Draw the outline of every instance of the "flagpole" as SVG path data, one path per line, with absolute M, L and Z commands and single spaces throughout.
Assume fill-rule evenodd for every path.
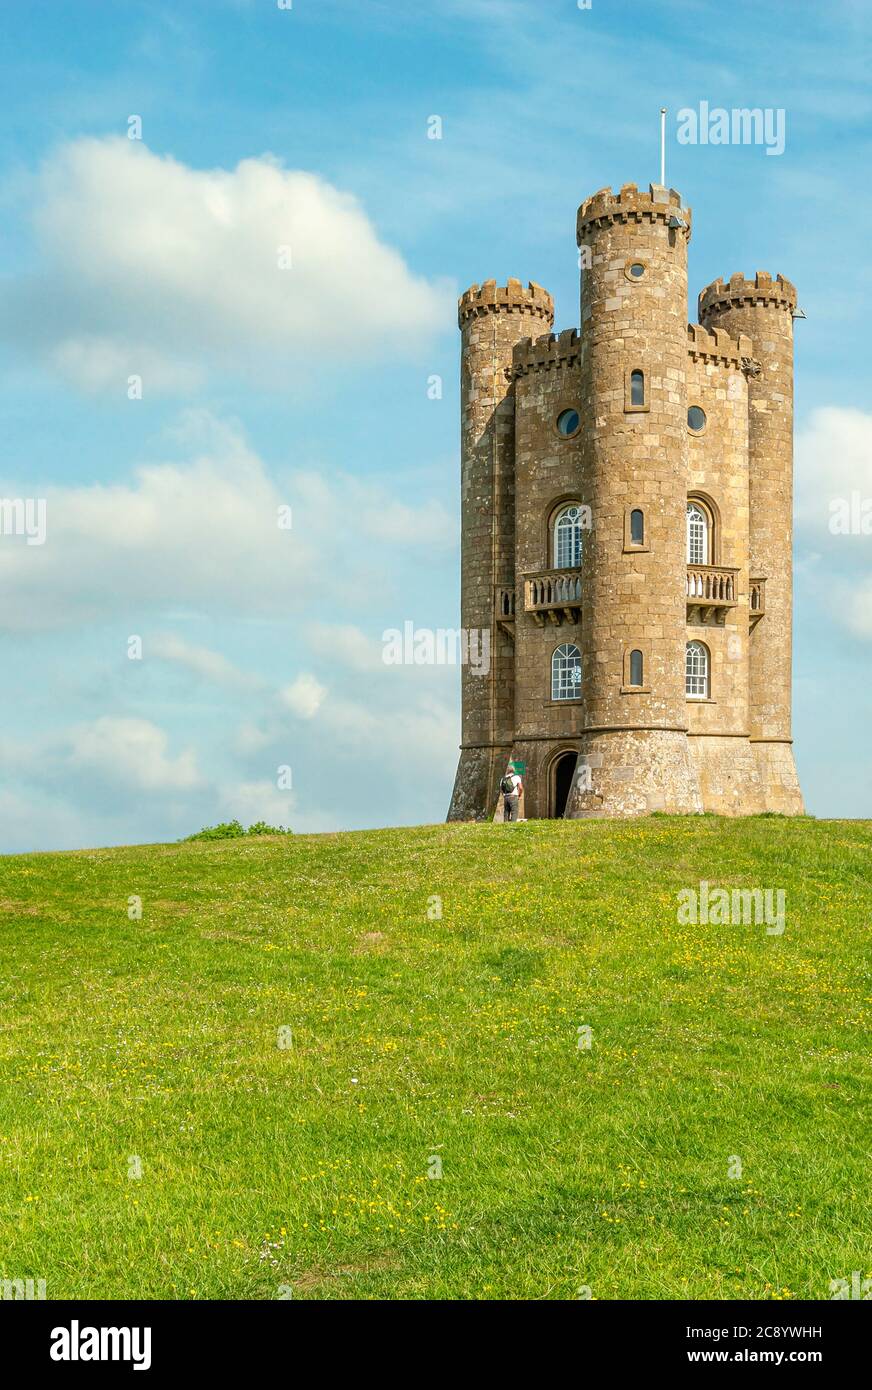
M 665 186 L 665 133 L 667 108 L 660 108 L 661 124 L 661 175 L 660 180 L 661 186 Z

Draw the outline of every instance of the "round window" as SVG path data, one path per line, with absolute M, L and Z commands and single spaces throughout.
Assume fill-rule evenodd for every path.
M 629 272 L 632 277 L 637 279 L 643 276 L 645 272 L 645 266 L 638 262 L 636 262 L 629 265 Z
M 559 414 L 557 418 L 557 429 L 560 434 L 564 436 L 569 436 L 574 434 L 579 426 L 580 420 L 578 412 L 574 409 L 566 409 Z
M 695 432 L 699 432 L 705 427 L 706 421 L 706 415 L 704 410 L 698 405 L 694 405 L 688 408 L 687 417 L 687 423 L 690 430 Z

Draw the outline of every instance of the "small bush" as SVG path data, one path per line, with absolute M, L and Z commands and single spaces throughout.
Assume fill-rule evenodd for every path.
M 253 824 L 246 830 L 237 818 L 232 821 L 205 828 L 185 838 L 184 842 L 208 840 L 220 840 L 250 836 L 281 835 L 289 835 L 293 833 L 290 829 L 269 826 L 266 822 L 260 821 Z
M 282 835 L 289 835 L 293 833 L 290 828 L 269 826 L 265 821 L 260 821 L 249 826 L 247 834 L 251 836 Z

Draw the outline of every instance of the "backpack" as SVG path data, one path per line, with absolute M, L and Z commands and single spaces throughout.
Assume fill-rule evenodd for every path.
M 500 791 L 505 795 L 511 795 L 514 793 L 515 789 L 514 781 L 510 775 L 506 775 L 501 779 L 500 786 Z

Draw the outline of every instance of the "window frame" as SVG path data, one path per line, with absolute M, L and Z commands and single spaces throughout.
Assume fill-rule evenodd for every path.
M 632 366 L 627 368 L 625 372 L 625 396 L 624 413 L 644 413 L 650 411 L 650 377 L 644 366 L 637 362 Z M 642 381 L 642 403 L 638 404 L 633 402 L 633 377 L 640 374 Z
M 640 501 L 633 501 L 625 508 L 624 519 L 623 551 L 627 553 L 631 552 L 642 553 L 648 552 L 651 548 L 648 537 L 648 519 L 646 507 Z M 632 539 L 632 514 L 637 511 L 642 514 L 643 524 L 643 540 L 640 544 Z
M 580 569 L 583 563 L 584 548 L 583 533 L 585 529 L 581 521 L 583 505 L 579 501 L 564 500 L 553 510 L 549 529 L 550 537 L 550 568 L 557 570 Z M 572 556 L 577 553 L 577 558 L 570 563 L 561 563 L 559 559 L 560 538 L 559 533 L 561 520 L 574 509 L 580 514 L 573 529 L 574 535 L 570 543 Z
M 553 434 L 560 440 L 565 442 L 576 439 L 582 430 L 582 416 L 580 406 L 572 402 L 563 402 L 558 408 L 553 417 Z M 558 420 L 568 411 L 574 412 L 578 418 L 578 423 L 572 432 L 565 433 L 558 428 Z
M 553 649 L 550 658 L 550 682 L 551 702 L 561 704 L 582 700 L 582 656 L 580 647 L 574 642 L 563 642 Z M 579 677 L 576 682 L 562 680 L 563 673 L 571 669 L 578 669 Z M 555 669 L 558 659 L 562 662 L 572 662 L 571 666 L 567 665 L 560 669 Z M 575 693 L 563 694 L 557 693 L 563 687 L 572 689 Z M 569 655 L 575 652 L 575 658 Z
M 713 565 L 714 543 L 712 514 L 701 499 L 695 496 L 688 496 L 686 507 L 686 526 L 685 537 L 686 565 L 691 566 L 709 566 Z M 698 512 L 704 526 L 703 547 L 703 559 L 692 559 L 691 550 L 691 509 Z
M 686 642 L 685 655 L 685 700 L 695 702 L 711 700 L 711 652 L 706 643 L 695 638 Z M 692 649 L 701 654 L 704 662 L 704 671 L 700 674 L 689 669 Z M 702 692 L 689 690 L 689 682 L 703 680 L 704 688 Z
M 649 681 L 650 665 L 650 648 L 648 642 L 642 638 L 636 637 L 629 640 L 623 651 L 621 694 L 634 695 L 649 693 L 651 689 Z M 635 684 L 632 680 L 632 660 L 633 654 L 638 652 L 641 656 L 642 664 L 642 684 Z

